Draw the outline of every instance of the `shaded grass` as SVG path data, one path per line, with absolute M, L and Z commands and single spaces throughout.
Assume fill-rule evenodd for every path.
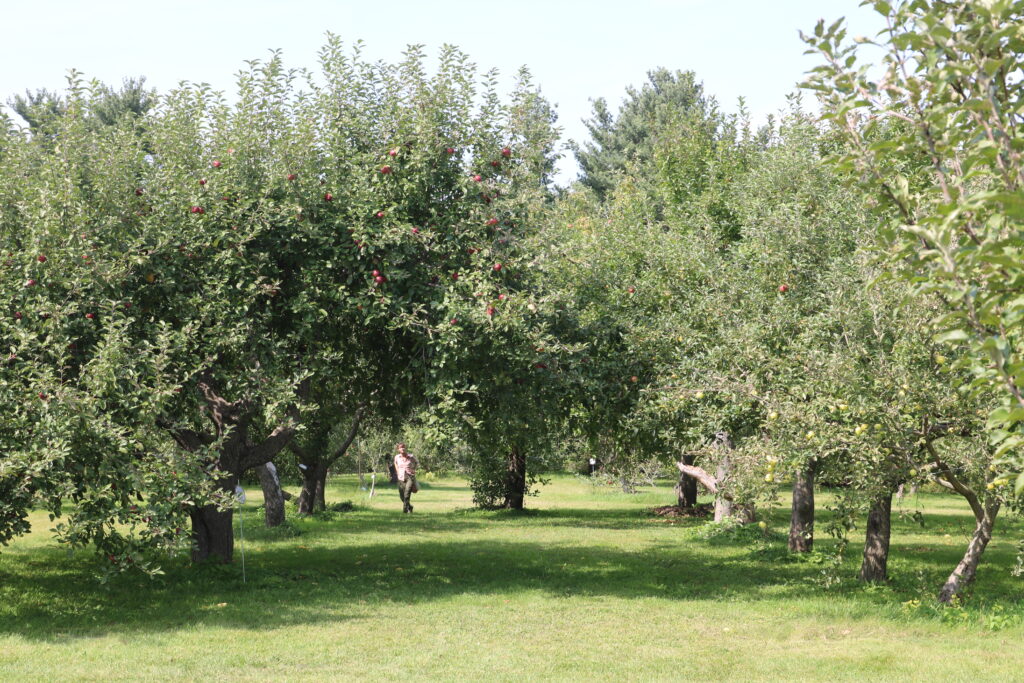
M 967 677 L 1016 678 L 1024 668 L 1024 655 L 1015 649 L 990 652 L 1023 636 L 1022 580 L 1010 576 L 1021 525 L 1004 519 L 986 557 L 973 598 L 964 609 L 939 610 L 931 598 L 960 555 L 972 527 L 966 507 L 949 495 L 923 495 L 903 502 L 904 511 L 920 510 L 924 527 L 908 515 L 895 515 L 890 586 L 864 587 L 854 581 L 859 548 L 839 568 L 829 565 L 829 540 L 816 542 L 822 552 L 800 560 L 785 553 L 786 509 L 769 510 L 770 530 L 701 538 L 702 521 L 652 518 L 643 510 L 672 501 L 670 482 L 632 497 L 569 477 L 555 477 L 527 514 L 469 510 L 470 493 L 461 481 L 425 482 L 413 515 L 402 515 L 395 490 L 385 488 L 372 501 L 347 477 L 332 482 L 328 500 L 353 500 L 357 509 L 316 518 L 292 518 L 286 531 L 263 529 L 257 490 L 239 516 L 245 529 L 246 583 L 239 565 L 192 567 L 181 561 L 168 563 L 166 576 L 154 581 L 128 575 L 107 586 L 94 581 L 94 560 L 55 548 L 40 515 L 37 529 L 0 555 L 0 678 L 289 678 L 521 679 L 525 678 L 804 678 L 809 679 Z M 964 658 L 966 668 L 948 669 L 950 657 Z M 399 630 L 406 645 L 396 650 L 391 644 Z

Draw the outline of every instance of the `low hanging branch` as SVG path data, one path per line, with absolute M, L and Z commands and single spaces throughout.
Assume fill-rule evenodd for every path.
M 706 488 L 711 493 L 715 495 L 719 495 L 718 480 L 702 468 L 692 465 L 688 465 L 681 461 L 677 461 L 676 466 L 682 473 L 694 478 Z M 731 499 L 730 495 L 720 492 L 722 496 Z

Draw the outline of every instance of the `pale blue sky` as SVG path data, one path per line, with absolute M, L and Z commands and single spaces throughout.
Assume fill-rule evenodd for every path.
M 205 82 L 230 93 L 234 75 L 245 59 L 265 57 L 269 48 L 282 48 L 287 65 L 315 67 L 315 56 L 327 30 L 350 42 L 363 39 L 369 57 L 395 60 L 408 43 L 425 43 L 429 52 L 448 42 L 459 46 L 482 68 L 497 67 L 506 75 L 527 64 L 547 97 L 557 105 L 565 137 L 580 139 L 587 134 L 579 120 L 590 113 L 589 99 L 602 96 L 617 104 L 627 85 L 643 82 L 646 71 L 658 66 L 694 70 L 706 89 L 730 109 L 741 94 L 758 120 L 785 105 L 785 97 L 815 60 L 804 56 L 797 30 L 810 30 L 818 18 L 848 17 L 852 34 L 872 34 L 880 25 L 873 12 L 855 0 L 637 0 L 628 1 L 528 0 L 502 3 L 461 0 L 386 1 L 310 0 L 229 0 L 158 2 L 139 0 L 39 0 L 0 3 L 0 102 L 28 88 L 62 88 L 69 67 L 114 84 L 126 76 L 144 75 L 150 84 L 164 91 L 181 80 Z M 570 159 L 562 161 L 562 181 L 575 177 L 575 163 Z

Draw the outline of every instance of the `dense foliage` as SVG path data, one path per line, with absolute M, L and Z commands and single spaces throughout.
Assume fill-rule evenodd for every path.
M 30 93 L 13 104 L 29 127 L 0 121 L 0 411 L 0 541 L 24 532 L 32 506 L 48 509 L 64 542 L 98 547 L 111 567 L 157 571 L 152 552 L 192 549 L 194 559 L 232 560 L 234 490 L 241 477 L 275 461 L 301 477 L 300 514 L 322 510 L 328 471 L 347 461 L 382 469 L 392 439 L 413 436 L 432 462 L 468 473 L 478 507 L 521 509 L 544 470 L 594 457 L 602 474 L 629 483 L 639 468 L 665 467 L 678 474 L 679 507 L 695 509 L 697 482 L 715 496 L 715 522 L 752 524 L 785 482 L 794 484 L 789 549 L 813 549 L 815 479 L 840 487 L 828 526 L 843 553 L 860 517 L 868 515 L 861 579 L 886 581 L 892 498 L 908 487 L 942 486 L 967 499 L 978 527 L 939 599 L 955 601 L 972 581 L 1000 510 L 1017 510 L 1022 489 L 1021 244 L 1021 2 L 871 2 L 890 26 L 874 43 L 884 49 L 883 73 L 874 80 L 838 22 L 805 38 L 824 59 L 807 84 L 821 95 L 824 117 L 809 116 L 798 95 L 763 127 L 721 109 L 691 72 L 652 71 L 614 116 L 604 100 L 595 101 L 589 142 L 571 145 L 582 170 L 579 184 L 559 193 L 550 186 L 558 139 L 555 114 L 523 69 L 507 98 L 455 48 L 442 49 L 435 74 L 414 45 L 398 63 L 370 62 L 332 37 L 320 53 L 320 73 L 287 70 L 278 53 L 241 71 L 237 100 L 188 83 L 156 99 L 134 80 L 119 91 L 73 77 L 67 94 Z

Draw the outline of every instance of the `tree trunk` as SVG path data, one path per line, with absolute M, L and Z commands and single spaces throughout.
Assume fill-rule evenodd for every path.
M 520 510 L 524 509 L 524 502 L 526 491 L 526 466 L 525 457 L 518 449 L 514 449 L 508 454 L 506 480 L 506 495 L 503 507 L 509 509 Z
M 681 471 L 679 479 L 675 488 L 677 494 L 678 506 L 682 509 L 689 509 L 695 507 L 697 500 L 697 480 Z M 682 460 L 685 465 L 693 465 L 694 461 L 694 456 L 690 455 L 684 455 Z
M 266 527 L 271 528 L 279 526 L 285 521 L 285 509 L 284 498 L 276 468 L 271 461 L 257 468 L 257 470 L 264 496 L 265 519 Z
M 859 576 L 860 580 L 871 583 L 884 582 L 888 580 L 887 569 L 891 530 L 891 519 L 892 491 L 879 496 L 872 504 L 868 514 L 865 545 L 862 564 Z
M 304 469 L 300 468 L 303 476 L 303 482 L 298 504 L 298 513 L 307 515 L 325 509 L 324 488 L 326 477 L 326 467 L 321 464 L 314 464 Z
M 717 490 L 714 509 L 714 522 L 720 522 L 730 517 L 735 517 L 745 524 L 756 520 L 756 512 L 753 504 L 735 504 L 727 495 L 725 491 L 726 485 L 732 471 L 732 464 L 728 452 L 732 451 L 733 445 L 730 435 L 723 431 L 715 434 L 716 447 L 726 452 L 720 460 L 716 470 L 716 476 Z
M 315 493 L 317 498 L 315 498 L 318 509 L 322 510 L 326 510 L 325 496 L 326 480 L 328 472 L 327 471 L 328 468 L 324 468 L 318 480 Z
M 233 509 L 219 511 L 214 504 L 200 507 L 190 509 L 192 542 L 193 540 L 192 559 L 194 563 L 206 562 L 231 563 L 233 559 Z M 222 490 L 233 493 L 238 482 L 238 477 L 230 476 L 220 482 Z
M 788 546 L 790 551 L 804 553 L 812 551 L 815 512 L 814 487 L 817 464 L 817 459 L 812 459 L 797 475 L 793 488 L 792 500 L 791 524 L 789 533 Z
M 993 503 L 985 507 L 982 516 L 976 519 L 976 528 L 964 556 L 942 588 L 939 595 L 939 601 L 945 603 L 951 602 L 955 596 L 959 596 L 974 579 L 982 555 L 988 543 L 991 539 L 995 520 L 1000 507 L 999 503 Z
M 714 510 L 714 522 L 720 522 L 733 515 L 733 502 L 720 493 L 715 497 Z M 728 456 L 724 456 L 719 463 L 716 472 L 716 480 L 720 488 L 724 481 L 729 475 L 731 467 L 731 462 Z

